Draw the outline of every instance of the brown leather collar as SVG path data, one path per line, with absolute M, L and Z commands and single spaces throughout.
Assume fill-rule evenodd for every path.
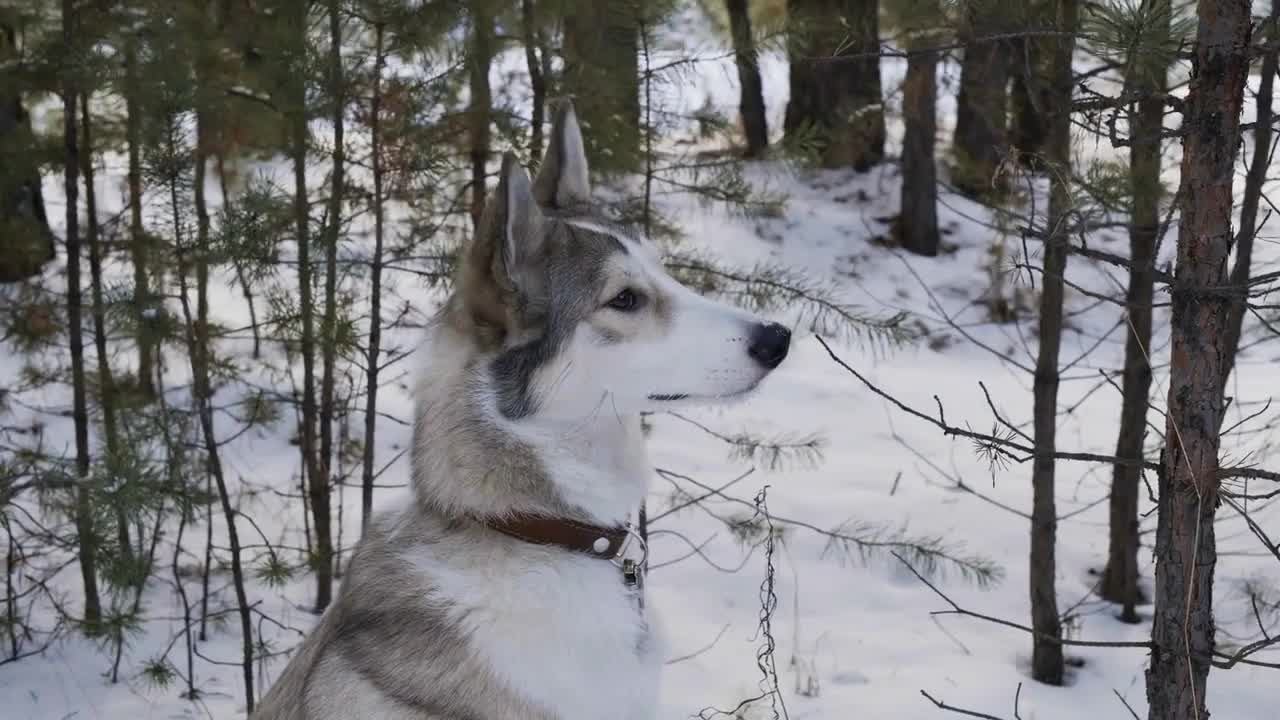
M 604 527 L 562 518 L 532 515 L 515 515 L 503 519 L 491 518 L 482 521 L 487 527 L 523 541 L 535 544 L 558 546 L 568 550 L 587 554 L 600 559 L 613 560 L 617 558 L 628 536 L 627 526 Z

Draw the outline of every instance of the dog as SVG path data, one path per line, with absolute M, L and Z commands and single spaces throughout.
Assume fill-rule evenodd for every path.
M 787 328 L 698 295 L 668 276 L 651 241 L 593 211 L 581 130 L 570 102 L 556 108 L 547 153 L 534 182 L 509 153 L 474 239 L 461 257 L 454 290 L 427 330 L 411 454 L 413 501 L 371 523 L 349 564 L 339 595 L 251 716 L 256 720 L 643 720 L 654 716 L 662 662 L 661 644 L 643 600 L 644 544 L 626 521 L 644 500 L 651 469 L 646 457 L 640 414 L 692 403 L 713 403 L 748 394 L 785 359 L 791 338 Z

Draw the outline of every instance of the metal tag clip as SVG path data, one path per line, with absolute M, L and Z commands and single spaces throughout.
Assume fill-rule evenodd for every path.
M 645 567 L 648 555 L 648 548 L 644 540 L 632 525 L 628 523 L 627 528 L 627 537 L 612 561 L 622 572 L 625 586 L 635 589 L 639 605 L 643 609 L 644 603 L 643 596 Z M 628 551 L 634 543 L 639 549 L 639 558 L 627 557 Z

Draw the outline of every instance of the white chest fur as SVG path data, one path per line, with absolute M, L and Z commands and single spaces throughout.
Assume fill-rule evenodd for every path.
M 648 720 L 654 716 L 663 654 L 650 611 L 640 612 L 632 591 L 623 584 L 618 569 L 606 561 L 535 546 L 522 547 L 515 553 L 494 551 L 481 556 L 472 555 L 467 567 L 459 567 L 427 552 L 412 551 L 411 561 L 440 600 L 448 600 L 454 624 L 467 636 L 472 647 L 510 689 L 560 720 L 598 720 L 602 718 Z

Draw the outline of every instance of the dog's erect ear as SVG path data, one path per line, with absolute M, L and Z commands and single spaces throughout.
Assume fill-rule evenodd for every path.
M 483 326 L 507 331 L 529 320 L 528 312 L 536 313 L 545 301 L 546 287 L 544 220 L 534 198 L 528 174 L 511 153 L 505 153 L 503 159 L 498 186 L 487 202 L 482 219 L 462 267 L 459 282 L 460 296 L 473 317 Z
M 499 183 L 491 204 L 489 221 L 482 230 L 487 234 L 481 241 L 493 244 L 492 267 L 493 277 L 503 289 L 525 295 L 537 295 L 542 289 L 543 281 L 538 270 L 543 267 L 542 261 L 545 250 L 545 241 L 542 230 L 543 219 L 534 198 L 529 176 L 512 153 L 504 153 Z
M 589 174 L 581 130 L 571 101 L 566 99 L 558 102 L 554 112 L 551 133 L 547 150 L 535 182 L 535 194 L 539 205 L 550 208 L 563 209 L 589 203 L 590 197 Z

